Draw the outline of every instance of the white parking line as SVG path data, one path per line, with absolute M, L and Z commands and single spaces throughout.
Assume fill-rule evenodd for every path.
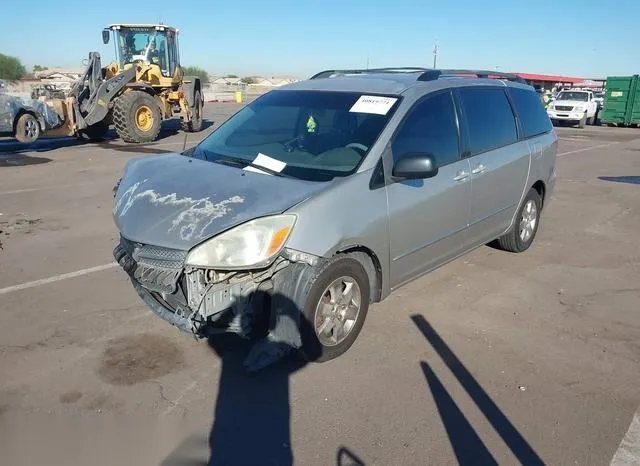
M 622 440 L 610 464 L 612 466 L 625 466 L 640 465 L 640 408 L 635 414 L 628 430 L 625 436 Z
M 618 144 L 620 143 L 618 142 L 613 142 L 605 144 L 604 144 L 583 148 L 565 152 L 563 153 L 557 154 L 558 157 L 571 154 L 587 151 L 594 150 L 611 146 Z
M 8 195 L 25 193 L 49 190 L 61 189 L 72 188 L 91 185 L 96 185 L 96 180 L 91 182 L 80 183 L 70 184 L 66 184 L 51 186 L 40 187 L 34 188 L 27 188 L 14 190 L 4 191 L 0 191 L 0 195 Z
M 48 284 L 93 273 L 109 269 L 119 265 L 115 262 L 105 264 L 72 272 L 58 275 L 42 279 L 2 288 L 0 288 L 0 295 Z

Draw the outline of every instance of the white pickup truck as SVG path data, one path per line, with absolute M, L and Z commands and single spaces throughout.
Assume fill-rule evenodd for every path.
M 594 97 L 593 91 L 570 90 L 572 91 L 561 91 L 556 98 L 550 104 L 547 109 L 548 116 L 554 124 L 561 122 L 570 122 L 582 128 L 587 124 L 594 124 L 598 108 L 598 104 Z

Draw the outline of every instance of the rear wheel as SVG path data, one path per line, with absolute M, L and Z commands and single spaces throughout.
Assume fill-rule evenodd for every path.
M 114 103 L 113 116 L 115 128 L 118 134 L 125 142 L 134 143 L 148 143 L 156 140 L 160 131 L 162 116 L 157 101 L 150 95 L 141 91 L 129 91 L 120 96 Z
M 500 249 L 510 252 L 518 253 L 526 251 L 532 244 L 538 229 L 542 203 L 540 196 L 536 190 L 531 188 L 518 212 L 513 226 L 506 234 L 498 239 L 497 244 Z
M 196 91 L 194 96 L 195 100 L 195 105 L 192 111 L 191 120 L 189 121 L 183 121 L 182 124 L 183 130 L 190 132 L 198 132 L 202 130 L 203 122 L 202 111 L 203 105 L 200 91 Z
M 16 124 L 15 138 L 22 143 L 32 143 L 36 141 L 40 134 L 40 125 L 36 118 L 31 114 L 26 113 L 21 115 Z

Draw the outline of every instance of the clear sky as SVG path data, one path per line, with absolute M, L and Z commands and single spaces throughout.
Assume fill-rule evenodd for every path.
M 640 13 L 640 0 L 612 0 L 608 2 L 569 0 L 505 1 L 449 0 L 377 0 L 378 4 L 371 0 L 326 0 L 162 1 L 127 1 L 31 0 L 25 7 L 3 8 L 0 32 L 0 53 L 19 57 L 29 69 L 36 63 L 47 66 L 79 67 L 89 51 L 98 50 L 105 59 L 113 58 L 113 45 L 103 46 L 100 31 L 108 23 L 161 22 L 180 28 L 181 65 L 198 65 L 213 73 L 258 74 L 268 76 L 289 74 L 305 77 L 321 69 L 365 67 L 368 59 L 370 67 L 395 66 L 433 66 L 432 48 L 435 41 L 439 44 L 438 66 L 445 68 L 478 68 L 591 77 L 640 73 L 640 44 L 636 30 Z

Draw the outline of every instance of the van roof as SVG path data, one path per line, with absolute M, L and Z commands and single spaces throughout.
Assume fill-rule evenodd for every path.
M 499 80 L 505 84 L 510 82 L 528 85 L 526 81 L 516 75 L 494 71 L 476 70 L 447 70 L 405 67 L 400 68 L 386 68 L 362 70 L 328 70 L 317 73 L 308 80 L 298 82 L 282 87 L 291 90 L 325 90 L 363 92 L 386 94 L 401 94 L 408 89 L 415 86 L 438 82 L 438 87 L 442 87 L 442 79 L 464 79 L 466 84 L 480 83 L 485 84 L 490 80 Z

